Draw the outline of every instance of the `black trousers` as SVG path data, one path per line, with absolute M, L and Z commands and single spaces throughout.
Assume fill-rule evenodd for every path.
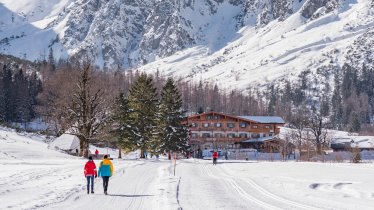
M 109 180 L 110 177 L 108 176 L 104 176 L 102 177 L 103 181 L 103 184 L 104 192 L 108 192 L 107 191 Z

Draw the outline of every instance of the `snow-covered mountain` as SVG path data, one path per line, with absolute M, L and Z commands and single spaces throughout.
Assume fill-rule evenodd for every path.
M 288 77 L 307 69 L 317 69 L 326 65 L 340 65 L 353 57 L 357 60 L 356 64 L 364 62 L 373 63 L 372 49 L 374 28 L 374 1 L 370 0 L 47 0 L 28 0 L 24 1 L 0 0 L 0 53 L 9 54 L 33 60 L 42 59 L 48 56 L 49 48 L 53 49 L 55 58 L 88 55 L 94 57 L 98 65 L 107 68 L 120 66 L 124 68 L 137 68 L 149 72 L 159 71 L 164 75 L 177 75 L 192 79 L 208 79 L 231 87 L 244 88 L 251 82 L 265 83 L 271 80 Z

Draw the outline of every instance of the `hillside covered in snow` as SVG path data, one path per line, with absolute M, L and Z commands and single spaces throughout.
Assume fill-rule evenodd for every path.
M 149 72 L 159 71 L 164 75 L 175 75 L 200 80 L 209 80 L 214 77 L 214 82 L 237 88 L 246 88 L 250 82 L 264 83 L 297 74 L 308 69 L 315 70 L 327 65 L 340 65 L 350 60 L 357 65 L 364 63 L 373 64 L 373 56 L 372 52 L 374 27 L 374 3 L 370 0 L 216 0 L 91 0 L 30 0 L 24 1 L 0 0 L 0 53 L 13 55 L 31 60 L 41 60 L 46 58 L 51 47 L 56 59 L 72 56 L 91 56 L 102 68 L 137 68 Z
M 270 162 L 227 160 L 219 160 L 217 165 L 212 165 L 211 160 L 191 159 L 178 159 L 175 174 L 171 162 L 165 158 L 155 159 L 120 159 L 114 158 L 113 162 L 115 171 L 109 182 L 108 195 L 104 195 L 101 178 L 95 179 L 95 194 L 87 194 L 83 169 L 86 159 L 71 156 L 48 148 L 45 137 L 29 133 L 18 133 L 13 130 L 0 127 L 0 209 L 158 209 L 230 209 L 237 210 L 247 209 L 252 210 L 265 209 L 336 210 L 371 209 L 374 197 L 373 180 L 374 171 L 371 164 L 299 162 Z M 100 161 L 95 160 L 98 167 Z

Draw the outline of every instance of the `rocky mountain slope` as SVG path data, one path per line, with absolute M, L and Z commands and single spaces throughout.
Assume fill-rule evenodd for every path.
M 213 80 L 226 86 L 242 88 L 253 82 L 265 83 L 274 79 L 287 78 L 307 69 L 315 69 L 328 64 L 340 65 L 353 55 L 360 62 L 373 63 L 372 50 L 374 26 L 374 4 L 372 0 L 49 0 L 32 0 L 22 1 L 0 0 L 0 53 L 13 55 L 31 60 L 43 59 L 48 56 L 49 48 L 53 49 L 55 58 L 65 58 L 69 56 L 90 56 L 95 58 L 97 65 L 108 69 L 120 67 L 125 68 L 139 68 L 148 72 L 158 71 L 165 75 L 176 75 L 199 80 Z

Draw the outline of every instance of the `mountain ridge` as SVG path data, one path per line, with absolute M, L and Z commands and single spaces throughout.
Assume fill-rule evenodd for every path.
M 165 76 L 179 76 L 194 80 L 209 80 L 229 86 L 244 89 L 252 82 L 263 83 L 295 75 L 308 68 L 318 69 L 321 65 L 316 64 L 332 61 L 341 66 L 345 61 L 342 57 L 347 57 L 348 48 L 359 49 L 354 43 L 363 33 L 373 31 L 374 14 L 373 9 L 374 3 L 367 0 L 280 0 L 273 1 L 247 0 L 170 0 L 166 1 L 152 0 L 55 0 L 51 1 L 31 0 L 21 3 L 15 3 L 10 0 L 0 0 L 1 19 L 0 28 L 0 53 L 8 54 L 33 60 L 41 60 L 46 57 L 47 52 L 52 48 L 56 58 L 66 58 L 70 56 L 89 56 L 95 59 L 97 65 L 105 69 L 121 68 L 128 69 L 139 69 L 148 72 L 158 71 Z M 370 49 L 370 35 L 360 42 Z M 328 61 L 324 61 L 326 56 L 334 56 Z M 366 63 L 371 63 L 370 59 L 366 59 Z M 365 53 L 371 58 L 372 54 Z

